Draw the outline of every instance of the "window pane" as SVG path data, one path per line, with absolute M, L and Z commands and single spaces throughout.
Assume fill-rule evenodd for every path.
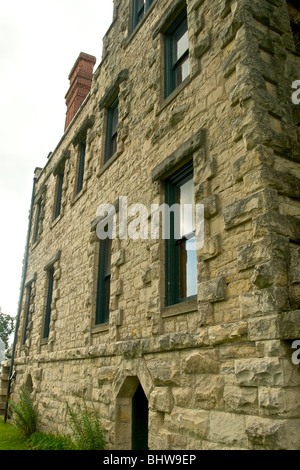
M 77 191 L 77 195 L 82 189 L 83 185 L 84 171 L 85 161 L 86 145 L 86 141 L 84 141 L 81 145 L 80 149 L 79 164 L 78 172 Z
M 176 69 L 175 67 L 176 81 L 176 86 L 178 86 L 189 76 L 190 72 L 190 68 L 189 57 L 186 57 L 184 61 L 177 64 Z
M 60 215 L 61 209 L 62 190 L 63 186 L 64 175 L 64 171 L 62 171 L 58 176 L 58 181 L 57 194 L 55 212 L 55 219 Z
M 23 343 L 24 344 L 25 344 L 27 337 L 27 330 L 29 319 L 30 310 L 31 296 L 32 288 L 31 283 L 30 285 L 27 289 L 27 298 L 26 311 L 24 328 Z
M 118 108 L 117 103 L 112 110 L 112 130 L 111 132 L 113 137 L 117 132 L 118 120 Z
M 109 319 L 110 290 L 110 281 L 111 277 L 110 273 L 111 269 L 111 252 L 112 240 L 108 238 L 101 241 L 100 246 L 99 256 L 98 275 L 97 296 L 96 315 L 96 324 L 101 324 L 107 322 Z
M 195 215 L 194 192 L 194 183 L 193 179 L 190 179 L 180 187 L 180 194 L 181 216 L 181 236 L 187 235 L 195 230 Z
M 54 268 L 51 268 L 48 273 L 48 291 L 47 296 L 46 313 L 45 318 L 44 333 L 43 337 L 48 339 L 50 327 L 51 311 L 52 297 L 53 293 L 54 273 Z
M 107 126 L 106 141 L 105 162 L 109 160 L 117 150 L 117 137 L 118 115 L 118 99 L 116 99 L 114 103 L 108 108 L 107 119 Z
M 184 22 L 175 33 L 174 36 L 174 45 L 175 49 L 174 62 L 177 62 L 187 51 L 189 49 L 188 34 L 186 20 L 184 25 Z
M 186 272 L 186 297 L 197 295 L 197 258 L 196 245 L 196 241 L 195 237 L 186 241 L 186 251 L 187 255 Z

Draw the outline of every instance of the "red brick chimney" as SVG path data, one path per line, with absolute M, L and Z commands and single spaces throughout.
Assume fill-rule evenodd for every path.
M 67 110 L 66 115 L 65 130 L 66 130 L 82 104 L 86 97 L 90 91 L 92 82 L 94 65 L 95 65 L 96 61 L 95 57 L 81 52 L 74 65 L 68 77 L 70 81 L 70 87 L 65 97 L 66 101 Z

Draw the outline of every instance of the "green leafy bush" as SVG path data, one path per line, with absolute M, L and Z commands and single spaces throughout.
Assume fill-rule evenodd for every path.
M 54 434 L 50 433 L 48 434 L 38 431 L 31 435 L 29 442 L 30 447 L 34 450 L 74 450 L 75 448 L 73 444 L 70 436 L 66 436 L 61 434 Z
M 17 402 L 10 400 L 10 405 L 12 412 L 12 417 L 15 424 L 21 433 L 27 438 L 37 431 L 38 414 L 34 407 L 29 391 L 24 387 L 22 387 L 19 392 L 19 401 Z
M 76 411 L 71 408 L 67 402 L 67 409 L 70 420 L 70 424 L 73 434 L 73 440 L 76 450 L 105 450 L 105 436 L 104 431 L 100 423 L 95 409 L 89 410 L 85 402 L 82 410 L 78 404 Z

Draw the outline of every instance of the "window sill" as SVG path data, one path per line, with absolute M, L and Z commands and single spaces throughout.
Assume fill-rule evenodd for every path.
M 185 301 L 181 303 L 176 304 L 163 308 L 161 313 L 162 317 L 163 318 L 167 318 L 173 316 L 175 316 L 188 313 L 195 312 L 198 310 L 197 299 L 191 299 Z
M 102 167 L 98 170 L 97 175 L 98 178 L 114 163 L 122 153 L 122 150 L 118 150 L 120 151 L 115 152 L 115 154 L 101 166 Z
M 105 332 L 108 332 L 109 330 L 109 322 L 107 322 L 102 324 L 96 325 L 93 326 L 92 329 L 91 333 L 94 334 Z
M 53 221 L 50 227 L 52 229 L 57 225 L 63 216 L 63 212 L 61 212 L 59 216 Z
M 73 206 L 81 197 L 86 191 L 86 185 L 84 185 L 84 186 L 80 192 L 73 196 L 71 203 L 71 206 Z
M 164 108 L 168 106 L 181 92 L 192 80 L 193 76 L 192 78 L 190 74 L 170 95 L 166 98 L 161 101 L 157 112 L 156 115 L 157 117 L 164 109 Z
M 48 343 L 48 338 L 42 338 L 40 341 L 40 345 L 47 345 Z
M 31 248 L 32 251 L 40 244 L 41 238 L 40 236 L 37 240 L 38 241 L 35 241 Z

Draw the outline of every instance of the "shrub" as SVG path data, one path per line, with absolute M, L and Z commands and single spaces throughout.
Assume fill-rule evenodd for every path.
M 82 410 L 77 404 L 77 411 L 73 411 L 67 402 L 67 409 L 71 424 L 71 428 L 73 433 L 73 440 L 76 450 L 105 450 L 105 438 L 104 431 L 97 416 L 95 409 L 89 410 L 85 402 Z
M 24 387 L 22 387 L 19 392 L 19 401 L 17 402 L 10 400 L 10 405 L 12 412 L 12 417 L 15 424 L 22 434 L 27 438 L 37 431 L 37 426 L 38 416 L 37 412 L 34 407 L 29 391 Z
M 73 450 L 74 446 L 70 437 L 60 434 L 53 434 L 51 433 L 47 434 L 38 431 L 31 435 L 29 442 L 30 447 L 34 450 Z

